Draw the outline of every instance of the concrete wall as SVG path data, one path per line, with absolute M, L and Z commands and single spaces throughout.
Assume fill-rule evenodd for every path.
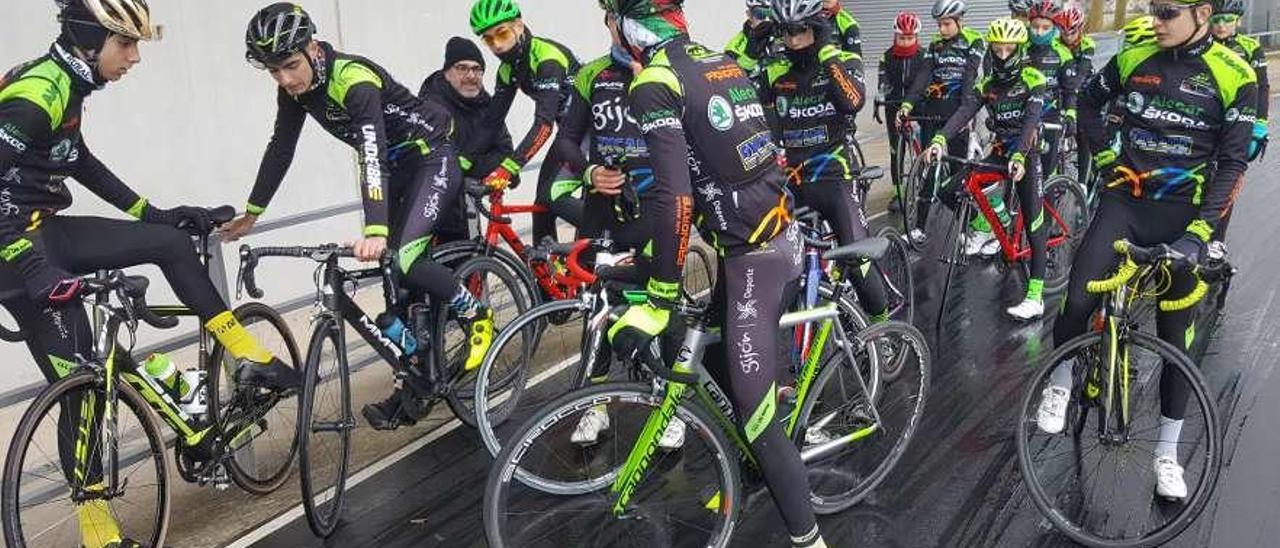
M 122 80 L 87 100 L 84 127 L 87 143 L 103 161 L 140 192 L 159 205 L 228 203 L 243 206 L 272 126 L 275 91 L 269 76 L 244 62 L 243 34 L 248 18 L 268 0 L 152 0 L 154 19 L 164 32 L 161 41 L 142 45 L 143 63 Z M 305 0 L 300 3 L 316 18 L 321 38 L 333 42 L 342 50 L 367 56 L 383 65 L 414 92 L 424 77 L 441 65 L 445 41 L 452 35 L 469 36 L 467 0 Z M 264 220 L 356 200 L 351 150 L 308 123 L 293 167 Z M 525 0 L 522 4 L 528 24 L 536 32 L 565 43 L 585 61 L 607 52 L 607 36 L 595 0 Z M 0 67 L 12 66 L 42 54 L 58 31 L 50 0 L 6 0 L 0 42 Z M 691 0 L 687 9 L 695 37 L 712 46 L 722 46 L 741 24 L 741 0 Z M 349 239 L 357 235 L 358 213 L 250 239 L 253 244 L 314 243 Z M 310 265 L 277 263 L 265 267 L 260 277 L 269 302 L 280 302 L 310 291 Z M 7 365 L 0 381 L 0 395 L 40 379 L 23 346 L 0 344 L 0 360 Z M 77 188 L 73 213 L 119 215 L 85 190 Z M 532 119 L 529 101 L 518 101 L 508 122 L 515 135 L 522 136 Z M 153 284 L 153 303 L 173 298 L 164 283 Z M 226 246 L 232 277 L 235 270 L 234 247 Z M 143 343 L 174 335 L 146 333 Z M 490 57 L 489 85 L 497 62 Z

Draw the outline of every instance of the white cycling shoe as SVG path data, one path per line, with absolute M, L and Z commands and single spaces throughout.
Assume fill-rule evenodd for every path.
M 967 256 L 974 256 L 983 252 L 987 246 L 994 241 L 998 247 L 998 242 L 995 238 L 994 234 L 990 232 L 975 231 L 964 237 L 964 242 L 963 253 Z
M 1037 411 L 1036 421 L 1040 430 L 1048 434 L 1057 434 L 1063 432 L 1065 425 L 1065 417 L 1069 401 L 1069 389 L 1051 385 L 1042 390 L 1042 399 Z
M 1025 299 L 1020 304 L 1007 308 L 1006 311 L 1009 315 L 1018 320 L 1027 321 L 1038 319 L 1042 317 L 1044 313 L 1044 305 L 1043 301 L 1030 299 Z
M 1162 498 L 1176 500 L 1184 500 L 1187 496 L 1187 487 L 1183 477 L 1184 469 L 1177 462 L 1175 458 L 1168 456 L 1158 456 L 1154 461 L 1153 466 L 1156 476 L 1156 494 Z
M 908 234 L 908 237 L 915 246 L 921 247 L 927 244 L 928 238 L 924 231 L 918 228 L 912 228 Z
M 599 433 L 610 428 L 610 419 L 606 410 L 598 407 L 592 407 L 583 414 L 571 436 L 571 442 L 578 445 L 582 445 L 586 446 L 595 444 L 598 440 Z

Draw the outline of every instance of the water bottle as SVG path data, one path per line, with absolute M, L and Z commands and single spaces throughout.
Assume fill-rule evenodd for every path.
M 188 398 L 194 385 L 190 384 L 171 359 L 165 353 L 154 353 L 146 358 L 143 365 L 145 372 L 159 383 L 175 400 L 180 402 Z
M 413 335 L 406 327 L 404 323 L 398 316 L 385 312 L 378 316 L 376 323 L 382 333 L 396 344 L 407 354 L 414 354 L 417 349 L 417 340 Z

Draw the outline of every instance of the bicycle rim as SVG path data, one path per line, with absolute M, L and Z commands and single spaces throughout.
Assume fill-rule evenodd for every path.
M 602 476 L 613 477 L 631 451 L 646 421 L 662 402 L 646 384 L 623 383 L 593 386 L 561 397 L 524 425 L 512 444 L 504 448 L 491 469 L 486 488 L 484 511 L 485 533 L 491 546 L 549 547 L 578 546 L 727 546 L 741 497 L 735 448 L 702 409 L 680 404 L 673 415 L 687 425 L 684 445 L 676 451 L 654 450 L 622 516 L 611 512 L 615 499 L 607 481 L 595 489 L 567 496 L 532 487 L 518 477 L 519 470 L 549 468 L 544 476 L 556 475 L 569 483 L 590 482 Z M 571 444 L 568 438 L 584 412 L 598 405 L 608 410 L 612 423 L 595 445 L 585 449 Z
M 299 417 L 299 458 L 302 499 L 309 526 L 316 535 L 327 538 L 334 532 L 342 512 L 350 454 L 350 433 L 355 424 L 351 411 L 349 374 L 342 337 L 334 317 L 323 317 L 314 327 L 307 355 Z
M 266 495 L 280 488 L 288 480 L 297 450 L 297 422 L 298 398 L 291 396 L 280 398 L 268 410 L 246 413 L 247 409 L 262 405 L 275 397 L 259 389 L 237 390 L 234 381 L 234 360 L 226 359 L 224 347 L 218 344 L 213 347 L 206 367 L 211 417 L 213 424 L 220 424 L 228 405 L 235 401 L 240 421 L 256 416 L 262 419 L 238 438 L 228 442 L 230 458 L 225 462 L 231 479 L 245 491 L 257 495 Z M 234 309 L 234 315 L 259 342 L 287 366 L 298 370 L 304 363 L 288 325 L 273 308 L 261 303 L 247 303 Z
M 876 235 L 888 239 L 891 247 L 877 263 L 885 279 L 886 287 L 889 293 L 889 308 L 892 319 L 910 323 L 914 317 L 914 279 L 908 244 L 903 236 L 891 227 L 885 226 Z
M 923 335 L 915 328 L 900 322 L 886 322 L 873 325 L 855 335 L 854 347 L 863 350 L 877 346 L 896 348 L 904 354 L 902 366 L 895 381 L 882 384 L 878 397 L 869 399 L 855 372 L 865 368 L 852 368 L 840 353 L 829 357 L 811 391 L 802 404 L 799 425 L 793 435 L 808 469 L 811 503 L 819 514 L 839 512 L 861 501 L 887 477 L 905 451 L 917 428 L 924 412 L 929 382 L 931 357 Z M 855 352 L 855 358 L 867 360 L 866 352 Z M 890 339 L 892 344 L 877 344 Z
M 1215 405 L 1201 376 L 1189 359 L 1174 347 L 1141 331 L 1130 331 L 1118 355 L 1130 354 L 1129 390 L 1089 374 L 1092 363 L 1108 364 L 1103 355 L 1104 335 L 1100 331 L 1079 336 L 1054 352 L 1027 392 L 1016 433 L 1020 471 L 1036 506 L 1060 532 L 1085 545 L 1104 547 L 1152 546 L 1167 542 L 1187 527 L 1203 510 L 1213 492 L 1221 468 L 1222 450 Z M 1180 503 L 1166 503 L 1154 495 L 1155 480 L 1152 463 L 1159 430 L 1160 383 L 1170 374 L 1188 383 L 1190 399 L 1177 448 L 1179 464 L 1184 465 L 1189 498 Z M 1074 359 L 1072 391 L 1063 434 L 1048 434 L 1039 429 L 1036 417 L 1043 389 L 1057 364 Z M 1131 418 L 1127 440 L 1105 444 L 1099 436 L 1100 402 L 1109 392 L 1117 402 L 1127 393 Z M 1084 386 L 1097 386 L 1096 399 L 1091 400 Z
M 78 417 L 89 416 L 98 417 L 88 431 L 101 432 L 105 410 L 97 376 L 90 372 L 66 377 L 42 391 L 24 413 L 7 454 L 3 482 L 3 526 L 7 546 L 80 546 L 83 541 L 79 518 L 80 513 L 107 512 L 114 517 L 121 536 L 149 546 L 164 545 L 170 513 L 169 485 L 170 470 L 160 427 L 143 398 L 129 384 L 119 383 L 114 447 L 100 434 L 85 440 L 84 476 L 63 468 L 59 454 L 60 445 L 73 456 L 80 430 Z M 103 478 L 107 471 L 105 458 L 113 448 L 117 455 L 118 493 L 101 494 Z M 78 490 L 98 491 L 88 503 L 73 502 L 73 485 Z M 59 416 L 65 411 L 77 423 L 65 428 L 59 426 Z
M 1045 208 L 1044 216 L 1045 228 L 1049 230 L 1048 241 L 1064 236 L 1064 230 L 1068 232 L 1061 244 L 1047 248 L 1047 261 L 1044 290 L 1051 295 L 1064 290 L 1068 282 L 1075 251 L 1086 228 L 1089 214 L 1085 198 L 1076 182 L 1066 177 L 1059 176 L 1050 179 L 1045 186 L 1044 196 Z

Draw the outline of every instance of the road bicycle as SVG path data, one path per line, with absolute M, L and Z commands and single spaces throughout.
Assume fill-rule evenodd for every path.
M 928 164 L 923 161 L 923 154 L 927 146 L 922 140 L 921 125 L 926 123 L 935 125 L 945 123 L 946 118 L 941 116 L 906 116 L 903 120 L 903 125 L 899 132 L 899 138 L 896 143 L 892 143 L 896 150 L 894 172 L 899 174 L 900 181 L 894 181 L 897 186 L 896 194 L 897 208 L 902 220 L 902 233 L 907 234 L 916 227 L 919 203 L 917 198 L 925 182 Z

